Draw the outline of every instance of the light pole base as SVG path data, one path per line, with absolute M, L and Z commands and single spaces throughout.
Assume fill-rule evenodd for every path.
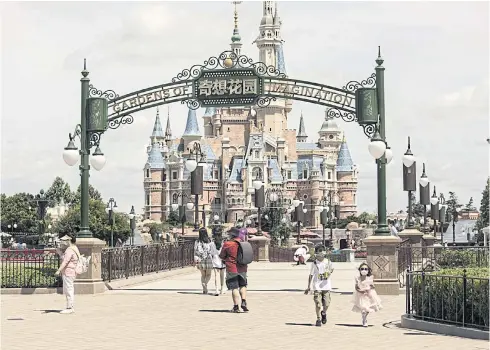
M 421 242 L 423 235 L 424 234 L 415 228 L 408 228 L 401 231 L 397 235 L 403 240 L 409 239 L 411 244 L 415 246 L 419 246 L 423 243 Z
M 88 229 L 81 229 L 77 234 L 77 239 L 80 238 L 93 238 L 93 236 L 92 232 Z
M 389 227 L 386 225 L 378 225 L 378 226 L 374 232 L 375 233 L 371 236 L 391 236 L 391 233 Z

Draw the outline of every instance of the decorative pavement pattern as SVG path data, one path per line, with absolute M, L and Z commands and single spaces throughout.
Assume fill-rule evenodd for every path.
M 109 291 L 101 295 L 76 296 L 76 314 L 64 315 L 56 313 L 65 303 L 62 295 L 4 295 L 1 300 L 2 330 L 1 348 L 8 350 L 49 350 L 67 347 L 75 349 L 100 350 L 104 349 L 139 350 L 169 347 L 173 349 L 207 349 L 211 350 L 232 349 L 246 350 L 251 349 L 303 349 L 313 347 L 332 348 L 337 350 L 367 348 L 383 350 L 422 349 L 488 349 L 488 342 L 433 334 L 400 328 L 398 324 L 405 305 L 405 295 L 382 297 L 384 309 L 375 315 L 370 315 L 368 328 L 360 327 L 360 315 L 351 311 L 351 299 L 357 263 L 334 263 L 333 285 L 334 291 L 328 315 L 328 323 L 320 328 L 312 325 L 315 320 L 314 304 L 311 296 L 302 294 L 307 282 L 308 266 L 293 266 L 287 263 L 252 263 L 249 273 L 250 292 L 247 299 L 251 312 L 231 315 L 228 310 L 232 307 L 230 294 L 217 297 L 202 295 L 199 289 L 200 277 L 198 271 L 120 290 Z

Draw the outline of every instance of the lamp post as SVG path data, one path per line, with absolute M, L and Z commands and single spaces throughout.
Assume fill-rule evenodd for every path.
M 185 233 L 185 224 L 186 218 L 185 214 L 186 208 L 190 210 L 194 209 L 194 203 L 190 202 L 190 201 L 184 206 L 183 198 L 188 196 L 183 193 L 183 192 L 176 193 L 178 198 L 180 198 L 180 204 L 178 203 L 174 203 L 170 206 L 174 211 L 178 210 L 179 214 L 179 218 L 181 223 L 181 231 L 183 237 Z
M 274 189 L 270 189 L 270 191 L 268 195 L 268 198 L 271 204 L 269 207 L 273 212 L 272 211 L 271 223 L 270 227 L 275 227 L 276 224 L 280 224 L 282 221 L 282 211 L 280 207 L 279 208 L 279 203 L 283 203 L 283 195 L 281 191 L 279 190 Z
M 330 231 L 330 238 L 328 246 L 331 248 L 333 247 L 333 219 L 338 220 L 340 217 L 340 204 L 333 204 L 333 196 L 339 194 L 334 190 L 328 190 L 328 202 L 326 196 L 323 197 L 322 204 L 319 208 L 320 214 L 321 223 L 323 228 L 322 237 L 322 242 L 323 246 L 326 246 L 325 233 L 325 225 L 329 225 Z
M 403 157 L 403 190 L 408 192 L 408 223 L 407 228 L 412 230 L 413 226 L 413 222 L 412 217 L 413 217 L 412 208 L 412 192 L 416 190 L 416 163 L 414 155 L 412 154 L 410 142 L 410 137 L 408 137 L 408 146 L 406 151 Z
M 431 217 L 434 221 L 434 236 L 436 239 L 437 226 L 437 222 L 439 219 L 439 200 L 436 193 L 436 187 L 434 186 L 433 190 L 433 194 L 430 200 L 431 206 Z
M 419 198 L 420 204 L 422 204 L 424 208 L 423 229 L 424 234 L 426 233 L 427 217 L 427 207 L 430 203 L 430 183 L 425 171 L 425 163 L 423 163 L 423 171 L 420 179 L 419 180 Z
M 135 219 L 135 213 L 134 206 L 132 206 L 129 214 L 130 224 L 131 234 L 130 245 L 133 246 L 134 246 L 134 235 L 136 226 Z
M 204 161 L 204 153 L 202 152 L 200 143 L 194 142 L 189 149 L 190 154 L 190 158 L 186 161 L 185 165 L 187 170 L 191 173 L 191 195 L 195 196 L 194 198 L 195 202 L 193 206 L 195 210 L 194 221 L 194 230 L 198 232 L 199 226 L 199 196 L 203 194 L 203 176 L 204 168 L 206 165 Z
M 307 210 L 304 206 L 304 202 L 299 200 L 300 199 L 297 198 L 293 199 L 292 203 L 295 209 L 294 210 L 294 218 L 297 223 L 297 244 L 301 243 L 300 235 L 301 229 L 301 223 L 304 219 L 304 215 L 307 211 Z
M 459 208 L 453 208 L 453 210 L 451 214 L 452 216 L 452 236 L 453 244 L 455 244 L 455 223 L 458 221 L 459 217 L 459 213 L 461 209 Z
M 81 182 L 80 187 L 81 194 L 80 211 L 81 220 L 80 229 L 77 236 L 81 238 L 91 238 L 93 236 L 89 228 L 89 180 L 90 165 L 99 172 L 106 163 L 106 159 L 99 146 L 101 135 L 107 130 L 108 124 L 108 100 L 104 97 L 89 97 L 89 84 L 90 80 L 88 77 L 89 73 L 86 68 L 86 61 L 84 58 L 84 67 L 82 72 L 81 85 L 81 123 L 76 125 L 74 132 L 69 134 L 69 142 L 63 153 L 63 158 L 66 164 L 73 167 L 78 161 L 79 157 L 81 162 L 80 167 Z M 74 141 L 77 136 L 80 141 L 80 151 L 75 145 Z M 91 157 L 90 152 L 94 146 L 95 150 Z M 91 160 L 89 166 L 89 155 Z
M 11 234 L 13 233 L 16 228 L 17 230 L 18 225 L 17 227 L 17 223 L 12 223 L 14 224 L 8 224 L 8 226 L 7 226 L 11 233 Z
M 444 227 L 443 229 L 444 224 L 446 221 L 446 210 L 447 206 L 445 203 L 445 199 L 443 194 L 441 193 L 439 197 L 440 208 L 439 211 L 440 230 L 441 236 L 441 244 L 442 246 L 444 242 L 443 239 L 443 235 Z
M 111 247 L 114 247 L 114 231 L 113 229 L 115 221 L 115 217 L 114 212 L 118 209 L 117 204 L 114 198 L 110 198 L 106 206 L 106 211 L 108 214 L 108 222 L 111 227 Z
M 32 201 L 36 202 L 37 208 L 38 219 L 39 219 L 38 233 L 40 236 L 44 235 L 45 231 L 45 219 L 46 211 L 48 204 L 53 201 L 51 200 L 46 198 L 45 192 L 41 189 L 39 194 L 36 195 Z
M 264 184 L 258 173 L 256 177 L 252 184 L 255 190 L 255 207 L 257 208 L 258 218 L 258 225 L 257 234 L 258 236 L 262 235 L 261 226 L 261 210 L 265 205 L 265 199 Z

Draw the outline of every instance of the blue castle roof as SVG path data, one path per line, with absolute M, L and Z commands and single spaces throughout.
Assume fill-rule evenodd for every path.
M 196 114 L 196 111 L 192 109 L 189 109 L 187 118 L 186 127 L 183 136 L 200 136 L 200 132 Z
M 153 143 L 150 151 L 148 155 L 148 159 L 147 162 L 149 165 L 151 169 L 164 169 L 165 167 L 165 161 L 162 155 L 159 144 L 157 143 Z
M 353 170 L 353 163 L 350 152 L 348 148 L 346 140 L 345 141 L 345 137 L 342 143 L 338 155 L 338 157 L 336 167 L 337 171 L 342 172 L 349 172 Z

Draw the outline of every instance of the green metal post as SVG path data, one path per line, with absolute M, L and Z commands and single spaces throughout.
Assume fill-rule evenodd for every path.
M 77 237 L 86 238 L 91 238 L 92 234 L 89 228 L 89 169 L 90 171 L 89 162 L 89 156 L 90 152 L 89 141 L 89 136 L 87 130 L 87 120 L 86 116 L 87 100 L 89 96 L 89 85 L 90 79 L 88 78 L 89 72 L 86 68 L 86 59 L 84 59 L 84 68 L 82 72 L 81 85 L 81 133 L 80 137 L 81 141 L 81 147 L 80 151 L 81 159 L 80 171 L 81 179 L 81 226 Z
M 386 209 L 386 162 L 384 154 L 381 158 L 376 161 L 377 165 L 377 195 L 378 217 L 378 226 L 374 233 L 375 236 L 390 236 L 390 231 L 387 224 Z M 376 73 L 376 87 L 379 116 L 379 132 L 382 140 L 386 142 L 385 123 L 385 107 L 384 84 L 384 71 L 385 69 L 382 65 L 384 61 L 381 56 L 380 47 L 378 47 L 378 57 L 376 60 L 377 65 L 375 69 Z

